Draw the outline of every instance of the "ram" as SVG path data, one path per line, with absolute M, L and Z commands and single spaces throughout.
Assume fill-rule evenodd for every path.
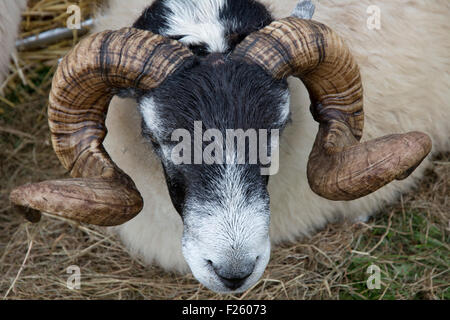
M 49 120 L 54 150 L 75 179 L 51 181 L 19 187 L 10 194 L 13 202 L 83 222 L 114 227 L 130 250 L 169 270 L 191 271 L 198 280 L 210 289 L 220 292 L 243 291 L 255 284 L 269 262 L 270 245 L 311 235 L 328 223 L 341 219 L 364 220 L 419 182 L 429 162 L 428 152 L 448 150 L 450 129 L 448 59 L 449 43 L 446 39 L 449 25 L 445 12 L 450 8 L 447 1 L 411 1 L 406 4 L 392 1 L 352 0 L 342 2 L 320 1 L 313 21 L 308 19 L 312 9 L 307 2 L 288 1 L 214 0 L 168 0 L 123 2 L 116 0 L 97 19 L 97 33 L 82 41 L 61 63 L 55 76 L 50 97 Z M 263 143 L 274 163 L 279 147 L 279 171 L 271 177 L 261 174 L 262 163 L 238 163 L 236 154 L 226 154 L 226 163 L 176 163 L 173 157 L 178 146 L 173 134 L 178 129 L 187 134 L 190 143 L 197 130 L 204 134 L 210 129 L 209 141 L 230 129 L 280 132 L 282 137 Z M 379 8 L 381 29 L 368 27 L 367 8 Z M 290 16 L 292 12 L 304 18 Z

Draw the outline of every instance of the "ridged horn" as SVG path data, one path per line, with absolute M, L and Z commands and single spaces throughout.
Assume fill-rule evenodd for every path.
M 312 104 L 311 111 L 315 120 L 319 122 L 319 130 L 309 158 L 307 169 L 308 180 L 312 190 L 319 195 L 330 200 L 353 200 L 369 194 L 395 179 L 404 179 L 416 168 L 431 150 L 431 140 L 426 134 L 418 132 L 390 135 L 363 143 L 358 143 L 362 136 L 364 122 L 363 103 L 363 89 L 358 66 L 348 47 L 338 35 L 328 27 L 315 21 L 290 17 L 275 22 L 246 38 L 236 49 L 233 54 L 234 58 L 258 64 L 276 79 L 281 79 L 293 76 L 300 78 L 308 90 Z
M 155 88 L 182 65 L 193 54 L 180 43 L 149 32 L 131 28 L 125 28 L 117 31 L 106 31 L 92 35 L 79 43 L 61 62 L 54 76 L 49 100 L 48 115 L 53 147 L 60 161 L 74 179 L 57 180 L 22 186 L 12 191 L 10 199 L 13 203 L 40 211 L 62 216 L 69 219 L 91 224 L 106 226 L 119 225 L 131 219 L 142 210 L 143 200 L 132 179 L 115 164 L 105 150 L 102 144 L 107 132 L 105 122 L 108 107 L 112 98 L 119 90 L 129 88 L 147 90 Z

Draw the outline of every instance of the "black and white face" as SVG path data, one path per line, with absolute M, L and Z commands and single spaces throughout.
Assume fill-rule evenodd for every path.
M 228 57 L 228 53 L 250 33 L 260 29 L 271 22 L 271 16 L 263 6 L 251 0 L 159 0 L 147 9 L 134 26 L 177 39 L 187 44 L 196 55 L 195 61 L 169 78 L 157 89 L 141 97 L 139 101 L 143 122 L 143 134 L 153 146 L 163 165 L 169 192 L 174 206 L 183 220 L 184 230 L 182 242 L 183 254 L 195 277 L 208 288 L 217 292 L 242 292 L 255 284 L 264 272 L 270 256 L 269 226 L 270 220 L 269 197 L 267 190 L 269 177 L 260 170 L 268 163 L 250 161 L 249 149 L 264 150 L 270 160 L 277 145 L 271 137 L 272 130 L 281 131 L 289 120 L 289 94 L 286 82 L 275 80 L 258 67 L 235 61 Z M 197 161 L 195 151 L 201 150 L 200 156 L 212 141 L 217 142 L 217 135 L 227 137 L 227 130 L 239 130 L 244 132 L 264 130 L 270 136 L 263 141 L 258 135 L 256 147 L 251 145 L 250 138 L 244 138 L 245 152 L 243 160 L 236 154 L 227 150 L 227 141 L 214 150 L 214 156 L 223 160 L 218 162 Z M 192 161 L 180 163 L 173 155 L 179 153 L 178 147 L 180 140 L 174 138 L 174 133 L 181 130 L 191 146 L 180 153 Z M 216 134 L 204 139 L 211 130 Z M 200 143 L 196 136 L 200 132 Z
M 223 56 L 200 58 L 197 63 L 167 80 L 162 86 L 140 99 L 140 109 L 143 119 L 143 134 L 153 146 L 162 161 L 171 198 L 184 223 L 183 254 L 195 277 L 207 287 L 218 292 L 242 291 L 255 284 L 262 274 L 268 262 L 270 253 L 269 228 L 270 217 L 269 198 L 267 190 L 268 176 L 261 173 L 262 165 L 259 160 L 255 163 L 250 163 L 251 138 L 245 140 L 245 159 L 239 163 L 237 141 L 232 153 L 226 150 L 228 142 L 219 144 L 222 162 L 209 163 L 203 159 L 196 163 L 195 152 L 200 149 L 204 152 L 213 139 L 205 139 L 208 130 L 214 129 L 219 136 L 227 137 L 227 131 L 240 129 L 244 132 L 282 131 L 289 118 L 289 95 L 286 82 L 274 80 L 258 67 L 227 59 Z M 257 138 L 257 155 L 263 148 L 269 159 L 277 146 L 269 133 L 267 139 Z M 180 156 L 178 147 L 181 141 L 190 145 L 180 153 L 190 152 L 185 163 L 181 163 L 173 155 Z M 174 133 L 181 130 L 186 133 L 184 139 L 174 138 Z M 201 138 L 199 146 L 197 140 L 198 132 Z

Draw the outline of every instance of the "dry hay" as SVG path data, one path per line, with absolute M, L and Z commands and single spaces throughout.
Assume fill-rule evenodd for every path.
M 222 296 L 207 290 L 190 275 L 185 276 L 166 272 L 155 266 L 146 266 L 138 260 L 132 260 L 118 239 L 98 228 L 65 221 L 61 219 L 45 216 L 39 224 L 33 225 L 24 221 L 17 208 L 11 208 L 7 195 L 13 187 L 25 183 L 60 177 L 66 174 L 51 149 L 46 118 L 47 97 L 56 62 L 75 42 L 71 39 L 35 51 L 19 52 L 17 62 L 11 64 L 11 74 L 2 86 L 5 94 L 0 103 L 0 298 L 15 299 L 450 299 L 449 249 L 450 219 L 449 200 L 450 154 L 439 155 L 418 189 L 405 196 L 396 204 L 383 210 L 376 218 L 367 223 L 353 224 L 346 222 L 329 226 L 312 238 L 274 248 L 269 266 L 260 281 L 251 289 L 243 294 Z M 24 14 L 21 36 L 63 25 L 67 1 L 59 0 L 30 1 L 30 7 Z M 367 267 L 373 263 L 380 267 L 382 274 L 381 290 L 367 290 Z M 81 268 L 81 290 L 67 289 L 67 266 L 76 265 Z M 92 11 L 91 1 L 79 1 L 87 18 Z

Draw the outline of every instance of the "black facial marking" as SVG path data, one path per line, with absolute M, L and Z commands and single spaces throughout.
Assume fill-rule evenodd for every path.
M 209 52 L 208 51 L 207 44 L 205 43 L 198 43 L 200 44 L 190 45 L 189 47 L 192 52 L 196 55 L 199 56 L 204 56 L 208 55 Z
M 259 30 L 270 24 L 273 20 L 272 16 L 265 6 L 258 2 L 253 0 L 226 0 L 225 5 L 220 12 L 219 18 L 226 27 L 226 34 L 231 50 L 232 50 L 250 34 Z
M 165 5 L 166 0 L 156 0 L 151 6 L 147 7 L 133 25 L 133 27 L 138 29 L 150 31 L 156 34 L 162 34 L 163 29 L 167 28 L 167 17 L 171 12 L 170 8 Z
M 165 175 L 166 183 L 168 187 L 169 194 L 171 198 L 174 207 L 180 216 L 183 216 L 183 211 L 186 195 L 186 186 L 184 178 L 182 174 L 173 164 L 169 163 L 163 163 L 164 175 Z
M 198 201 L 206 201 L 213 199 L 219 202 L 216 181 L 222 180 L 226 165 L 189 164 L 173 165 L 169 159 L 165 159 L 160 150 L 160 144 L 169 147 L 176 145 L 178 141 L 171 141 L 171 133 L 177 129 L 185 129 L 191 133 L 191 138 L 194 139 L 194 121 L 201 121 L 203 125 L 203 132 L 208 129 L 218 129 L 225 138 L 227 129 L 256 129 L 278 129 L 282 131 L 287 122 L 280 122 L 281 114 L 279 107 L 285 103 L 287 88 L 286 80 L 275 80 L 258 66 L 232 60 L 223 55 L 216 54 L 217 58 L 213 59 L 213 55 L 203 58 L 198 58 L 198 62 L 171 76 L 160 86 L 140 99 L 141 107 L 143 100 L 151 97 L 154 101 L 159 123 L 164 126 L 163 135 L 155 136 L 143 123 L 143 134 L 152 142 L 156 152 L 161 158 L 164 165 L 167 183 L 173 204 L 181 215 L 187 197 L 195 196 Z M 269 178 L 260 174 L 261 165 L 239 164 L 245 183 L 249 199 L 256 192 L 264 192 Z M 248 161 L 248 145 L 246 145 L 246 161 Z M 204 142 L 203 148 L 209 144 Z M 221 63 L 214 63 L 217 59 Z
M 187 164 L 175 165 L 171 159 L 167 159 L 162 150 L 168 150 L 179 142 L 171 141 L 171 133 L 177 129 L 185 129 L 190 132 L 193 140 L 194 122 L 201 121 L 203 125 L 203 132 L 208 129 L 218 129 L 225 138 L 227 129 L 241 129 L 245 131 L 249 129 L 283 129 L 289 119 L 282 120 L 280 106 L 284 105 L 288 88 L 286 80 L 275 80 L 258 66 L 232 60 L 227 55 L 251 33 L 258 31 L 272 22 L 273 18 L 265 6 L 255 0 L 226 0 L 218 15 L 218 22 L 223 26 L 225 39 L 228 44 L 227 52 L 213 53 L 209 51 L 208 39 L 194 43 L 190 43 L 189 47 L 196 57 L 193 62 L 182 67 L 157 88 L 149 92 L 121 92 L 123 96 L 136 94 L 141 107 L 145 107 L 144 101 L 149 98 L 153 99 L 158 122 L 164 129 L 154 133 L 142 122 L 142 133 L 161 159 L 170 196 L 175 208 L 182 217 L 187 199 L 194 199 L 199 203 L 212 201 L 226 207 L 230 197 L 221 193 L 219 182 L 229 178 L 230 172 L 238 172 L 238 181 L 229 181 L 249 201 L 257 199 L 268 205 L 269 201 L 267 190 L 268 176 L 261 175 L 261 164 Z M 172 0 L 157 0 L 146 9 L 132 27 L 163 35 L 170 29 L 168 17 L 173 14 L 167 5 Z M 190 34 L 169 35 L 173 40 L 179 40 Z M 247 143 L 246 150 L 246 162 L 249 158 Z M 204 142 L 203 147 L 209 144 Z
M 284 96 L 287 90 L 287 82 L 283 80 L 275 80 L 257 65 L 251 65 L 244 62 L 231 60 L 222 55 L 220 59 L 200 58 L 196 64 L 178 72 L 169 78 L 159 87 L 153 90 L 152 95 L 158 105 L 165 105 L 160 110 L 171 129 L 183 128 L 193 130 L 194 121 L 202 121 L 205 129 L 214 128 L 221 130 L 230 129 L 253 129 L 257 128 L 268 129 L 274 127 L 280 117 L 280 111 L 278 107 L 284 100 Z M 221 63 L 214 62 L 219 59 Z

